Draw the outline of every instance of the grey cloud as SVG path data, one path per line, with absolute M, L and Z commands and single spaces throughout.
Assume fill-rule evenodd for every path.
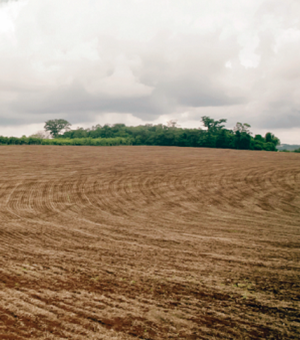
M 76 84 L 67 88 L 61 88 L 52 92 L 43 94 L 39 94 L 23 95 L 12 105 L 11 110 L 16 113 L 20 120 L 24 116 L 32 116 L 36 118 L 35 122 L 42 118 L 41 116 L 61 115 L 75 121 L 90 121 L 94 119 L 96 115 L 112 112 L 115 113 L 131 113 L 137 117 L 143 118 L 148 120 L 152 120 L 169 110 L 168 105 L 164 105 L 165 100 L 158 95 L 154 95 L 147 97 L 136 97 L 132 96 L 129 98 L 110 98 L 104 95 L 94 95 L 87 92 L 81 84 Z M 10 123 L 11 119 L 1 120 L 1 124 Z
M 170 39 L 168 34 L 164 39 L 157 37 L 147 44 L 145 53 L 145 44 L 125 45 L 116 41 L 112 42 L 114 46 L 111 57 L 112 61 L 123 52 L 126 66 L 135 79 L 137 85 L 148 86 L 152 88 L 151 93 L 140 95 L 133 94 L 125 97 L 123 93 L 107 95 L 102 84 L 94 94 L 88 88 L 92 82 L 112 79 L 117 66 L 107 62 L 99 61 L 90 63 L 72 62 L 66 66 L 63 62 L 62 75 L 67 77 L 76 75 L 76 79 L 69 84 L 47 87 L 47 85 L 33 87 L 34 78 L 27 87 L 20 87 L 20 84 L 10 85 L 10 89 L 16 93 L 15 98 L 7 104 L 10 111 L 22 118 L 26 115 L 37 115 L 36 122 L 39 115 L 59 115 L 68 116 L 72 120 L 91 120 L 100 114 L 112 112 L 117 113 L 130 113 L 136 117 L 146 120 L 152 120 L 163 114 L 171 114 L 181 108 L 192 107 L 223 106 L 238 104 L 245 100 L 239 95 L 228 95 L 229 89 L 235 88 L 229 84 L 223 84 L 226 77 L 225 61 L 237 51 L 237 46 L 231 40 L 218 44 L 219 33 L 203 37 L 195 35 L 191 37 L 180 36 L 175 40 Z M 131 63 L 131 57 L 132 53 L 139 61 L 137 66 Z M 215 46 L 216 55 L 210 57 L 211 49 L 211 43 Z M 30 64 L 24 74 L 31 74 Z M 158 48 L 162 44 L 166 47 L 162 50 Z M 227 45 L 231 45 L 231 51 L 227 50 Z M 1 124 L 6 124 L 4 119 Z M 116 81 L 115 86 L 119 86 Z
M 211 79 L 207 77 L 200 79 L 195 79 L 192 77 L 179 77 L 171 82 L 166 82 L 159 85 L 157 89 L 162 89 L 161 91 L 165 92 L 168 96 L 172 97 L 180 105 L 188 107 L 196 107 L 219 106 L 225 106 L 242 103 L 243 99 L 239 97 L 235 97 L 231 98 L 228 96 L 226 96 L 225 89 L 220 86 L 212 84 Z
M 188 111 L 197 120 L 204 114 L 210 114 L 216 118 L 227 118 L 231 121 L 242 121 L 261 128 L 288 128 L 300 126 L 300 75 L 298 65 L 300 57 L 300 41 L 299 20 L 294 13 L 285 13 L 279 10 L 280 2 L 269 2 L 260 8 L 244 29 L 236 29 L 234 9 L 235 1 L 231 1 L 232 8 L 230 13 L 225 12 L 215 19 L 216 29 L 197 28 L 205 20 L 191 12 L 191 24 L 169 22 L 169 28 L 151 18 L 147 27 L 131 27 L 128 20 L 123 23 L 121 13 L 115 18 L 113 8 L 109 1 L 104 1 L 111 15 L 104 26 L 105 17 L 98 2 L 90 2 L 100 7 L 98 14 L 89 4 L 76 0 L 71 8 L 66 2 L 58 17 L 56 13 L 61 3 L 57 0 L 47 1 L 46 8 L 38 0 L 29 0 L 16 22 L 14 31 L 0 33 L 0 125 L 36 123 L 55 117 L 66 118 L 74 123 L 92 121 L 106 113 L 129 113 L 143 120 L 154 120 L 163 115 L 170 115 Z M 241 64 L 240 55 L 243 48 L 254 36 L 260 41 L 254 52 L 260 56 L 260 65 L 247 69 Z M 138 28 L 145 28 L 145 37 L 139 38 Z M 265 18 L 269 10 L 273 16 L 270 20 Z M 124 26 L 129 31 L 128 36 L 123 36 Z M 218 23 L 225 16 L 224 27 Z M 152 2 L 144 1 L 145 6 L 152 6 Z M 288 17 L 293 18 L 293 25 L 288 23 Z M 212 13 L 207 13 L 209 19 L 213 18 Z M 198 5 L 199 1 L 191 2 Z M 214 1 L 219 5 L 223 2 Z M 130 17 L 130 10 L 126 15 Z
M 275 109 L 263 112 L 257 124 L 263 128 L 270 129 L 289 129 L 293 128 L 300 127 L 300 109 L 290 108 L 279 108 Z

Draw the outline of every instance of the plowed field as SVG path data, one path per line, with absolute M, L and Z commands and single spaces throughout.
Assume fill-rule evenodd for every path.
M 295 339 L 300 337 L 300 264 L 300 154 L 226 150 L 159 147 L 72 147 L 38 146 L 0 146 L 0 339 L 121 339 Z

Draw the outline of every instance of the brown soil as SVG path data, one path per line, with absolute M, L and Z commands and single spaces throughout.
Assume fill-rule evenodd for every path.
M 300 232 L 300 155 L 283 153 L 162 147 L 69 147 L 35 146 L 0 146 L 0 339 L 129 339 L 300 339 L 300 282 L 299 278 Z

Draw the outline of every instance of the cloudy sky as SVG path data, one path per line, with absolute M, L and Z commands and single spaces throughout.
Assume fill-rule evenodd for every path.
M 0 135 L 28 135 L 42 129 L 47 119 L 65 118 L 75 126 L 89 127 L 95 124 L 116 123 L 122 122 L 131 125 L 150 123 L 164 123 L 175 118 L 182 127 L 199 127 L 201 116 L 207 115 L 217 119 L 228 118 L 227 128 L 232 128 L 237 121 L 251 124 L 253 133 L 264 133 L 270 130 L 285 143 L 300 143 L 300 0 L 294 0 L 79 0 L 16 0 L 6 1 L 0 0 Z

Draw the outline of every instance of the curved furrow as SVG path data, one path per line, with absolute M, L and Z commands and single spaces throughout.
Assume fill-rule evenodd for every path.
M 6 206 L 9 211 L 20 217 L 29 218 L 40 217 L 49 219 L 58 214 L 73 215 L 72 206 L 82 209 L 86 209 L 90 206 L 97 210 L 101 210 L 114 216 L 125 217 L 146 209 L 153 205 L 154 207 L 163 206 L 180 210 L 187 207 L 187 202 L 192 203 L 188 206 L 192 212 L 196 212 L 204 207 L 217 206 L 220 210 L 225 211 L 230 208 L 244 208 L 243 214 L 257 206 L 265 211 L 271 211 L 276 204 L 276 210 L 282 209 L 289 210 L 296 208 L 291 204 L 296 197 L 295 185 L 296 173 L 271 170 L 262 174 L 258 171 L 251 170 L 242 177 L 231 170 L 229 174 L 224 173 L 216 180 L 214 171 L 202 176 L 194 169 L 190 169 L 189 177 L 179 171 L 171 175 L 162 174 L 158 172 L 151 176 L 144 177 L 140 175 L 134 177 L 122 176 L 115 178 L 113 174 L 103 182 L 97 178 L 87 176 L 63 178 L 59 181 L 44 182 L 34 182 L 30 181 L 19 183 L 14 187 L 10 187 L 11 191 L 8 196 Z M 132 203 L 138 201 L 138 205 Z
M 26 338 L 121 339 L 141 338 L 155 340 L 167 338 L 195 339 L 208 338 L 224 339 L 231 338 L 288 338 L 296 335 L 299 310 L 295 302 L 299 299 L 300 191 L 299 155 L 290 154 L 221 150 L 152 147 L 76 148 L 35 147 L 0 149 L 4 165 L 0 170 L 0 314 L 7 327 L 5 333 L 0 326 L 0 337 Z M 20 163 L 18 169 L 10 164 Z

